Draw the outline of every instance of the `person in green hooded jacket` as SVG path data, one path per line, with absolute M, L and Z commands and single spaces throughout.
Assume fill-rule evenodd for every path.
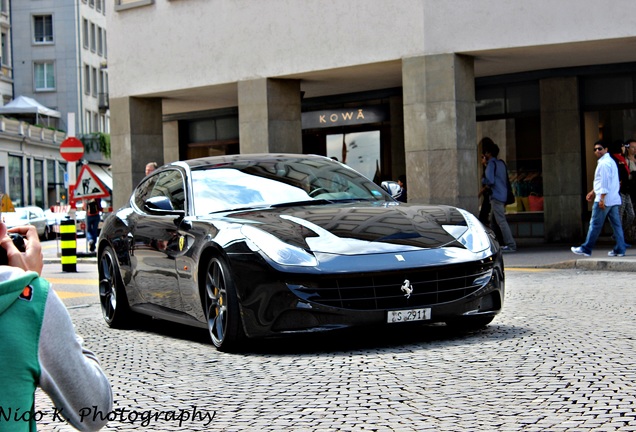
M 107 423 L 108 413 L 112 410 L 113 398 L 110 384 L 93 353 L 82 347 L 81 339 L 76 335 L 69 315 L 64 305 L 45 278 L 40 277 L 43 266 L 42 249 L 34 226 L 13 228 L 8 231 L 22 235 L 25 240 L 25 252 L 18 250 L 7 233 L 6 225 L 0 222 L 0 246 L 6 250 L 8 265 L 0 265 L 0 431 L 33 431 L 37 429 L 38 412 L 35 406 L 35 391 L 38 386 L 51 397 L 56 413 L 47 413 L 47 419 L 54 415 L 65 420 L 78 430 L 99 430 Z M 88 408 L 103 415 L 91 416 L 82 415 Z

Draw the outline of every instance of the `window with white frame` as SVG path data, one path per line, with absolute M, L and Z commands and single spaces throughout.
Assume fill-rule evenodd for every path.
M 85 131 L 87 132 L 92 130 L 91 127 L 91 122 L 92 116 L 90 110 L 86 110 L 85 113 Z
M 82 24 L 82 31 L 83 47 L 87 49 L 88 49 L 89 45 L 88 24 L 88 20 L 84 18 L 83 17 Z
M 55 90 L 56 86 L 55 81 L 54 61 L 45 61 L 43 62 L 34 62 L 34 86 L 36 91 L 48 91 Z
M 92 69 L 91 67 L 92 75 L 92 96 L 97 97 L 97 89 L 98 85 L 97 78 L 97 70 L 94 66 Z
M 90 78 L 90 66 L 86 64 L 84 66 L 84 81 L 85 79 L 84 87 L 84 91 L 86 95 L 90 94 L 91 87 Z
M 102 28 L 98 26 L 97 29 L 97 51 L 100 56 L 103 54 L 103 30 Z
M 34 40 L 35 43 L 53 43 L 53 26 L 52 15 L 37 15 L 33 16 L 33 20 Z
M 96 27 L 94 23 L 91 23 L 90 26 L 91 30 L 90 37 L 90 47 L 91 51 L 95 52 L 96 50 Z

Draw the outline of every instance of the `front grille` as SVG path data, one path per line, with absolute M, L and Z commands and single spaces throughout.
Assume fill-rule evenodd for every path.
M 326 306 L 354 310 L 380 310 L 427 306 L 450 302 L 463 298 L 483 287 L 490 279 L 493 267 L 492 261 L 482 261 L 434 268 L 424 268 L 399 271 L 366 274 L 318 276 L 310 281 L 288 285 L 289 289 L 299 298 Z M 408 299 L 401 288 L 406 279 L 414 290 Z

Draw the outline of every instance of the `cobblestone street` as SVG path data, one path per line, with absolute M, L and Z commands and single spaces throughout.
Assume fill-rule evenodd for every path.
M 207 332 L 169 323 L 141 319 L 140 329 L 123 331 L 109 329 L 103 322 L 98 304 L 71 308 L 71 315 L 87 346 L 97 353 L 113 385 L 116 406 L 106 430 L 319 431 L 520 431 L 636 431 L 636 350 L 635 307 L 636 289 L 632 273 L 565 270 L 508 271 L 505 309 L 486 330 L 468 335 L 451 334 L 443 327 L 393 327 L 378 332 L 370 330 L 320 337 L 299 337 L 254 343 L 245 354 L 219 354 L 209 342 Z M 56 419 L 48 397 L 38 391 L 36 410 L 42 414 L 39 431 L 73 430 Z M 86 415 L 95 414 L 87 406 Z

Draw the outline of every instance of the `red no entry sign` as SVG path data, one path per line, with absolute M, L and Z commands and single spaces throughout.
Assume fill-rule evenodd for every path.
M 77 162 L 83 157 L 84 153 L 84 146 L 82 142 L 77 138 L 73 137 L 68 137 L 61 143 L 60 148 L 60 154 L 66 161 L 71 162 Z

